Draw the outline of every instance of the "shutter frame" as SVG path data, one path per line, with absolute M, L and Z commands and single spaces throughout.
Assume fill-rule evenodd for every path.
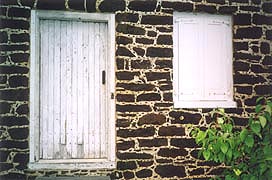
M 233 98 L 232 85 L 233 87 L 232 72 L 232 32 L 231 27 L 232 21 L 231 16 L 226 15 L 213 15 L 197 13 L 198 14 L 193 13 L 173 12 L 174 20 L 174 39 L 173 37 L 174 52 L 173 65 L 174 63 L 173 72 L 173 93 L 174 107 L 178 108 L 182 107 L 187 108 L 193 108 L 200 107 L 198 108 L 213 107 L 235 107 L 236 105 L 232 98 Z M 184 78 L 188 78 L 188 73 L 181 78 L 180 67 L 180 63 L 183 63 L 181 57 L 180 52 L 185 51 L 190 52 L 190 50 L 186 49 L 189 46 L 183 47 L 187 50 L 180 49 L 180 42 L 179 37 L 178 26 L 183 23 L 190 23 L 194 21 L 189 19 L 191 18 L 195 19 L 199 21 L 200 27 L 198 32 L 200 35 L 200 50 L 199 54 L 203 54 L 203 57 L 206 53 L 206 58 L 202 58 L 198 58 L 202 60 L 196 62 L 202 66 L 199 81 L 201 84 L 198 89 L 201 89 L 198 98 L 194 93 L 185 95 L 183 95 L 180 86 L 180 82 Z M 218 29 L 219 33 L 222 29 L 227 33 L 226 37 L 224 41 L 227 42 L 225 55 L 224 60 L 221 59 L 219 67 L 224 67 L 225 75 L 222 81 L 218 80 L 217 82 L 225 82 L 223 88 L 214 88 L 206 85 L 211 84 L 212 80 L 205 79 L 204 73 L 212 69 L 212 66 L 207 64 L 206 59 L 210 59 L 207 53 L 215 51 L 214 50 L 206 49 L 204 44 L 205 40 L 205 35 L 206 27 L 208 22 L 214 25 L 218 25 L 225 28 Z M 190 36 L 191 31 L 190 33 L 180 36 L 186 37 Z M 203 68 L 206 64 L 207 68 Z

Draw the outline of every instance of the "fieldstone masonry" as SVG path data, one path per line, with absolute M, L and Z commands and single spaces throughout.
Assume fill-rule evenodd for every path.
M 174 109 L 172 95 L 173 89 L 172 68 L 173 52 L 173 11 L 202 12 L 217 14 L 233 14 L 233 60 L 234 98 L 238 105 L 237 108 L 226 109 L 238 125 L 246 125 L 248 116 L 253 112 L 256 98 L 260 96 L 272 94 L 272 0 L 189 0 L 183 1 L 161 0 L 13 0 L 0 0 L 0 158 L 0 179 L 6 180 L 13 179 L 33 179 L 38 176 L 70 176 L 109 175 L 114 179 L 191 179 L 206 180 L 216 174 L 220 174 L 223 169 L 221 165 L 203 161 L 197 157 L 198 149 L 193 139 L 188 134 L 187 125 L 205 126 L 210 122 L 209 113 L 212 109 Z M 117 142 L 117 169 L 112 171 L 69 170 L 65 171 L 50 170 L 46 171 L 31 171 L 26 168 L 29 158 L 29 67 L 30 45 L 30 9 L 63 10 L 89 12 L 114 12 L 116 16 L 116 120 Z

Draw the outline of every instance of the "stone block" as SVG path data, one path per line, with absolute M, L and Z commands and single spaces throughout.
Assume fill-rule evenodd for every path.
M 20 8 L 16 7 L 12 7 L 8 9 L 8 16 L 11 17 L 17 17 L 30 18 L 30 9 Z
M 125 71 L 121 72 L 117 72 L 116 75 L 117 79 L 120 80 L 130 80 L 134 79 L 134 76 L 139 76 L 139 73 L 137 72 L 132 72 Z
M 28 42 L 29 44 L 30 40 L 30 37 L 28 33 L 22 33 L 20 34 L 11 34 L 10 37 L 11 42 L 17 43 L 24 42 Z
M 218 10 L 219 13 L 222 14 L 233 14 L 238 10 L 237 6 L 220 6 Z
M 155 0 L 151 0 L 147 1 L 143 0 L 132 0 L 134 1 L 130 1 L 128 5 L 128 7 L 130 10 L 139 11 L 145 12 L 154 11 L 156 9 L 157 5 L 157 1 Z
M 151 139 L 141 139 L 137 140 L 139 141 L 139 146 L 142 147 L 156 147 L 167 146 L 168 142 L 167 143 L 167 139 L 163 138 L 155 138 Z
M 28 125 L 29 123 L 28 118 L 24 117 L 10 116 L 0 116 L 0 125 L 3 126 L 9 126 L 9 127 L 13 126 Z
M 172 35 L 162 35 L 158 36 L 157 40 L 157 44 L 164 45 L 172 45 L 173 44 Z
M 22 20 L 5 19 L 1 19 L 1 27 L 4 28 L 17 29 L 28 30 L 30 26 L 30 23 L 28 21 Z
M 5 90 L 0 90 L 0 96 L 2 100 L 13 101 L 28 101 L 29 99 L 29 89 L 3 89 Z
M 257 39 L 261 38 L 263 34 L 262 29 L 261 27 L 249 27 L 245 28 L 241 28 L 237 29 L 236 34 L 235 32 L 234 38 L 241 39 Z
M 4 114 L 9 113 L 11 108 L 11 104 L 7 102 L 0 102 L 0 114 Z
M 173 49 L 169 48 L 154 47 L 151 47 L 147 48 L 146 56 L 151 57 L 173 57 Z
M 140 27 L 132 26 L 134 25 L 122 24 L 118 24 L 116 30 L 118 32 L 126 34 L 139 35 L 144 35 L 145 33 L 145 29 Z
M 183 148 L 194 148 L 198 147 L 193 138 L 174 138 L 170 140 L 170 144 L 173 146 Z
M 208 3 L 218 4 L 222 4 L 221 5 L 225 4 L 225 0 L 207 0 Z
M 161 136 L 183 136 L 185 135 L 185 131 L 184 127 L 168 126 L 163 126 L 159 128 L 158 134 Z
M 136 159 L 153 159 L 153 155 L 145 153 L 140 153 L 128 152 L 130 153 L 125 152 L 121 153 L 122 152 L 117 152 L 117 158 L 121 160 L 125 160 Z
M 117 150 L 127 150 L 131 148 L 134 148 L 135 144 L 135 142 L 133 141 L 120 141 L 122 142 L 117 142 Z
M 160 101 L 161 99 L 161 98 L 160 94 L 156 93 L 146 93 L 138 95 L 136 101 Z
M 254 14 L 253 17 L 253 23 L 257 25 L 272 25 L 272 16 L 268 16 L 256 14 Z
M 155 168 L 155 172 L 160 175 L 160 176 L 164 178 L 169 177 L 167 178 L 172 177 L 185 177 L 186 175 L 185 168 L 183 166 L 167 165 L 159 165 Z
M 0 37 L 0 43 L 7 43 L 8 41 L 8 36 L 7 32 L 3 31 L 1 33 L 0 31 L 0 35 L 1 39 Z
M 33 8 L 35 1 L 36 0 L 22 0 L 20 1 L 23 6 L 25 6 Z
M 65 8 L 65 0 L 56 0 L 58 1 L 54 0 L 38 0 L 37 3 L 37 7 L 38 9 L 53 10 L 64 10 Z
M 95 12 L 96 10 L 96 0 L 86 0 L 86 6 L 87 12 Z
M 158 152 L 158 154 L 159 156 L 169 158 L 167 157 L 175 158 L 179 156 L 182 157 L 187 156 L 188 152 L 183 148 L 161 148 Z
M 113 0 L 105 0 L 101 2 L 99 6 L 99 10 L 102 12 L 109 12 L 124 11 L 126 6 L 126 4 L 124 0 L 117 0 L 111 1 Z
M 270 44 L 267 42 L 261 42 L 260 49 L 261 53 L 264 54 L 270 54 Z
M 155 130 L 154 127 L 148 127 L 146 128 L 130 129 L 119 129 L 117 132 L 117 136 L 120 137 L 126 138 L 129 137 L 149 137 L 154 135 L 155 134 Z
M 19 106 L 16 108 L 16 113 L 18 113 L 20 115 L 28 115 L 29 111 L 29 107 L 28 104 L 23 104 Z
M 143 57 L 145 53 L 145 50 L 143 48 L 133 47 L 133 49 L 137 54 L 139 56 Z
M 116 21 L 119 22 L 132 22 L 136 23 L 139 19 L 139 15 L 135 13 L 117 13 L 116 16 Z
M 12 128 L 8 129 L 9 136 L 13 139 L 16 140 L 20 140 L 27 139 L 29 135 L 29 128 L 23 127 L 25 128 Z
M 164 115 L 160 114 L 150 113 L 152 114 L 147 114 L 139 118 L 138 124 L 139 126 L 147 124 L 160 125 L 166 122 L 166 117 Z
M 30 70 L 26 67 L 16 66 L 12 65 L 14 66 L 0 66 L 0 74 L 27 74 L 29 71 Z
M 208 5 L 198 4 L 200 5 L 196 5 L 195 8 L 196 11 L 200 12 L 215 13 L 217 12 L 216 6 Z
M 117 164 L 117 170 L 132 170 L 137 168 L 136 162 L 134 161 L 118 161 Z
M 145 38 L 137 38 L 136 41 L 136 43 L 145 44 L 153 44 L 154 42 L 154 40 L 153 39 Z
M 80 10 L 84 10 L 85 9 L 84 6 L 84 0 L 69 0 L 68 3 L 68 7 L 71 9 Z
M 170 80 L 170 72 L 147 72 L 146 75 L 148 81 L 163 80 Z
M 265 13 L 272 13 L 272 2 L 268 1 L 267 2 L 263 2 L 262 8 Z
M 135 98 L 134 95 L 130 94 L 117 94 L 116 98 L 118 102 L 135 102 Z
M 136 172 L 137 179 L 138 178 L 146 178 L 151 177 L 153 172 L 151 171 L 153 170 L 147 169 L 143 169 L 141 170 Z
M 172 16 L 166 16 L 150 15 L 145 15 L 143 16 L 142 17 L 141 22 L 142 24 L 157 25 L 171 25 L 173 24 L 173 20 Z
M 251 14 L 247 14 L 242 13 L 238 14 L 237 14 L 233 16 L 233 24 L 236 25 L 251 25 Z
M 29 83 L 28 80 L 29 78 L 25 76 L 17 75 L 13 75 L 15 76 L 10 76 L 8 80 L 9 86 L 13 88 L 18 87 L 28 87 Z

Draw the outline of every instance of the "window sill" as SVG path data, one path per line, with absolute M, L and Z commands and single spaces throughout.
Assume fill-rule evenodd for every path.
M 237 103 L 233 101 L 177 101 L 179 102 L 174 102 L 174 108 L 235 108 L 237 107 Z
M 83 162 L 77 162 L 76 158 L 75 161 L 71 163 L 72 162 L 68 162 L 62 161 L 64 162 L 57 160 L 41 160 L 38 162 L 30 162 L 28 165 L 29 169 L 34 170 L 45 170 L 50 169 L 65 170 L 84 169 L 92 170 L 107 169 L 115 169 L 116 167 L 116 162 L 112 161 L 108 161 L 96 162 L 92 161 L 86 162 L 86 160 Z

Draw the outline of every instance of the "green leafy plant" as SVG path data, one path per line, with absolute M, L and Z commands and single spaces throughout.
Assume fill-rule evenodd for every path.
M 224 109 L 217 109 L 212 112 L 211 116 L 215 119 L 204 131 L 199 128 L 192 128 L 191 134 L 195 139 L 196 143 L 201 146 L 201 150 L 199 151 L 199 155 L 204 157 L 205 160 L 213 161 L 219 163 L 224 163 L 227 167 L 225 174 L 225 180 L 267 180 L 272 179 L 272 97 L 267 98 L 261 97 L 256 100 L 255 113 L 249 118 L 248 125 L 242 128 L 239 128 L 235 126 L 234 122 L 230 116 L 225 113 Z

